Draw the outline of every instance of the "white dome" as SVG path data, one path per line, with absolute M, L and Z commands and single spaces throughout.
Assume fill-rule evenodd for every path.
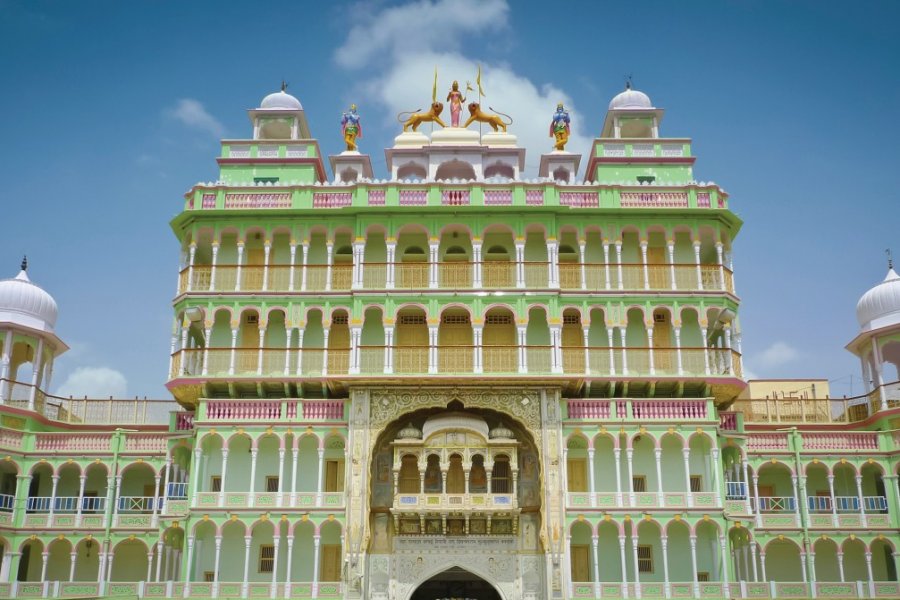
M 889 268 L 888 272 L 884 280 L 866 292 L 859 300 L 856 309 L 858 322 L 864 331 L 900 324 L 900 278 L 893 268 Z
M 629 88 L 615 96 L 609 103 L 609 110 L 620 109 L 652 109 L 654 108 L 649 97 L 645 93 Z
M 33 329 L 52 333 L 58 316 L 58 309 L 57 304 L 53 297 L 36 284 L 32 283 L 23 269 L 15 278 L 0 281 L 0 323 L 5 322 L 12 323 Z
M 260 108 L 265 109 L 292 110 L 302 110 L 302 105 L 298 99 L 282 90 L 268 95 L 261 101 Z

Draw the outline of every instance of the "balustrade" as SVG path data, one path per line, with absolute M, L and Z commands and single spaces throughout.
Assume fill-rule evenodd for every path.
M 567 401 L 568 419 L 607 419 L 634 420 L 642 422 L 653 420 L 673 421 L 692 420 L 708 420 L 710 416 L 707 400 L 703 399 L 575 399 Z

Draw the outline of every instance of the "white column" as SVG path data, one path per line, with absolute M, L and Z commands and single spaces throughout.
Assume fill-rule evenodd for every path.
M 201 454 L 202 450 L 199 446 L 195 448 L 194 455 L 194 464 L 196 473 L 194 474 L 195 480 L 193 483 L 193 487 L 191 505 L 196 507 L 197 503 L 198 495 L 202 482 L 202 473 Z
M 314 545 L 313 580 L 312 591 L 313 599 L 318 597 L 319 562 L 319 557 L 320 535 L 315 533 L 313 541 Z
M 589 349 L 590 345 L 589 338 L 589 326 L 583 326 L 584 359 L 585 363 L 585 375 L 591 375 L 590 358 L 590 354 Z
M 558 242 L 554 239 L 548 241 L 547 245 L 549 264 L 549 287 L 554 288 L 560 288 L 558 260 Z
M 263 268 L 262 291 L 268 291 L 269 272 L 271 249 L 271 242 L 269 239 L 265 239 L 264 244 L 264 264 Z
M 75 568 L 76 566 L 77 553 L 73 550 L 70 554 L 70 567 L 68 581 L 72 582 L 74 579 Z
M 628 598 L 628 584 L 626 560 L 625 543 L 625 537 L 624 534 L 619 536 L 620 558 L 621 568 L 623 598 Z
M 521 288 L 525 288 L 524 257 L 524 240 L 517 239 L 515 242 L 516 264 L 516 287 Z M 548 245 L 548 254 L 549 252 L 549 243 Z
M 317 491 L 316 506 L 322 506 L 323 492 L 324 466 L 324 456 L 325 448 L 320 446 L 318 449 L 318 462 L 317 485 Z
M 701 326 L 701 338 L 703 347 L 704 357 L 704 365 L 705 373 L 708 377 L 711 373 L 710 361 L 709 352 L 707 338 L 707 329 L 705 326 Z
M 588 460 L 589 478 L 591 506 L 594 506 L 596 502 L 595 475 L 594 470 L 594 463 L 595 449 L 592 447 L 588 449 Z
M 622 376 L 628 376 L 627 354 L 627 350 L 626 333 L 627 329 L 624 325 L 619 327 L 621 347 L 622 361 Z
M 255 486 L 256 472 L 258 453 L 258 448 L 252 447 L 250 451 L 251 455 L 251 466 L 249 486 L 248 485 L 249 491 L 248 506 L 253 508 L 255 501 L 255 492 L 256 494 Z
M 604 264 L 605 280 L 605 289 L 611 289 L 611 279 L 609 259 L 609 244 L 608 240 L 604 239 L 603 242 Z
M 765 552 L 761 550 L 759 551 L 760 559 L 759 564 L 762 570 L 762 578 L 760 580 L 757 565 L 757 545 L 754 541 L 750 546 L 752 561 L 752 565 L 753 581 L 768 581 L 765 571 Z
M 473 257 L 473 288 L 477 290 L 481 288 L 483 284 L 483 274 L 481 258 L 482 244 L 481 240 L 478 238 L 472 239 Z
M 284 595 L 285 598 L 291 598 L 292 568 L 293 561 L 292 561 L 294 537 L 290 534 L 287 539 L 287 548 L 288 546 L 287 554 L 286 577 Z
M 53 527 L 53 522 L 56 505 L 56 499 L 59 476 L 57 475 L 51 475 L 52 482 L 50 503 L 48 519 L 47 523 L 49 527 Z M 121 482 L 121 476 L 116 479 Z
M 834 476 L 830 474 L 827 476 L 829 487 L 829 496 L 831 505 L 832 519 L 832 523 L 834 527 L 838 527 L 838 518 L 837 511 L 835 494 L 834 489 Z
M 295 438 L 292 448 L 292 468 L 291 483 L 290 506 L 292 507 L 296 505 L 296 494 L 297 492 L 296 487 L 298 476 L 298 464 L 299 450 L 298 446 L 299 438 Z
M 220 488 L 218 502 L 219 507 L 224 507 L 225 503 L 225 492 L 227 468 L 228 448 L 222 448 L 222 468 L 220 480 Z
M 593 571 L 594 593 L 596 597 L 600 598 L 599 560 L 598 557 L 598 547 L 599 539 L 597 535 L 593 535 L 592 538 L 592 547 Z
M 386 245 L 387 255 L 386 278 L 386 289 L 394 289 L 395 285 L 395 261 L 396 241 L 392 238 L 388 238 Z
M 297 245 L 295 240 L 291 238 L 290 244 L 289 280 L 288 291 L 293 293 L 295 285 L 295 273 L 296 253 Z
M 323 342 L 324 346 L 322 362 L 322 366 L 321 375 L 325 377 L 328 373 L 328 351 L 329 345 L 330 323 L 330 319 L 323 323 Z
M 652 325 L 647 325 L 646 328 L 648 343 L 648 353 L 649 371 L 650 375 L 655 375 L 655 366 L 653 340 L 653 329 Z
M 473 372 L 477 374 L 483 373 L 483 325 L 479 324 L 473 324 L 473 341 L 474 345 L 473 350 Z
M 247 597 L 248 593 L 249 575 L 250 553 L 252 538 L 249 534 L 244 536 L 245 542 L 244 565 L 242 584 L 242 596 Z
M 207 325 L 204 331 L 205 341 L 203 350 L 201 370 L 202 376 L 208 376 L 209 350 L 212 332 L 212 322 L 208 320 Z
M 805 552 L 801 550 L 800 555 L 801 566 L 803 582 L 808 584 L 809 580 L 806 558 L 806 552 Z
M 237 241 L 237 263 L 236 270 L 235 287 L 235 291 L 241 291 L 241 282 L 244 245 L 244 241 Z
M 232 329 L 232 337 L 230 357 L 229 368 L 229 375 L 234 375 L 235 371 L 236 357 L 237 339 L 239 331 L 237 326 L 237 322 L 234 322 L 234 325 Z M 182 369 L 184 365 L 184 360 L 182 360 Z
M 12 329 L 5 331 L 4 341 L 2 349 L 2 355 L 0 355 L 0 403 L 4 403 L 7 396 L 7 389 L 11 387 L 9 383 L 10 373 L 11 357 L 14 333 Z M 172 350 L 170 354 L 174 354 L 174 342 Z M 171 365 L 169 371 L 171 374 Z
M 307 268 L 309 249 L 309 240 L 303 240 L 301 247 L 302 252 L 301 285 L 301 291 L 306 291 L 308 278 Z
M 866 565 L 867 569 L 868 583 L 868 587 L 869 597 L 875 597 L 874 580 L 872 566 L 872 553 L 867 551 L 865 554 Z
M 719 450 L 716 446 L 711 449 L 712 459 L 713 482 L 716 501 L 716 506 L 723 506 L 720 483 L 719 462 Z
M 694 501 L 690 485 L 690 464 L 689 459 L 690 452 L 689 448 L 686 447 L 682 448 L 683 460 L 685 474 L 686 496 L 688 509 L 689 508 L 693 507 Z
M 587 287 L 586 267 L 585 260 L 586 241 L 583 239 L 579 241 L 580 265 L 580 271 L 581 289 L 586 291 Z
M 802 508 L 800 504 L 799 491 L 798 476 L 794 473 L 791 478 L 792 480 L 792 495 L 794 500 L 795 510 L 794 517 L 796 525 L 799 526 L 800 524 L 800 515 Z
M 274 554 L 271 584 L 270 598 L 275 598 L 277 591 L 277 584 L 278 562 L 280 539 L 280 533 L 279 528 L 276 527 L 273 538 L 273 550 Z
M 608 351 L 609 355 L 609 372 L 610 376 L 615 376 L 616 372 L 615 361 L 614 334 L 613 336 L 614 328 L 607 325 L 607 336 L 609 347 Z
M 214 563 L 215 565 L 212 592 L 213 597 L 218 597 L 218 586 L 220 567 L 220 561 L 222 537 L 221 535 L 215 535 L 215 556 Z
M 164 556 L 164 550 L 165 546 L 163 540 L 159 539 L 156 545 L 157 547 L 157 557 L 155 579 L 158 582 L 163 580 L 162 566 L 164 562 L 163 558 Z M 166 558 L 172 553 L 166 552 Z M 168 572 L 168 564 L 166 563 L 167 570 Z
M 633 472 L 633 448 L 629 447 L 626 449 L 627 471 L 629 494 L 629 505 L 632 507 L 636 506 L 634 485 Z
M 152 507 L 151 527 L 157 527 L 158 523 L 160 504 L 160 488 L 161 478 L 158 472 L 154 479 L 155 481 L 155 494 L 152 500 Z
M 350 351 L 349 374 L 360 374 L 360 352 L 361 332 L 362 330 L 360 326 L 355 326 L 350 328 Z
M 264 360 L 265 338 L 265 334 L 266 330 L 265 323 L 261 321 L 258 330 L 258 346 L 257 369 L 257 375 L 261 376 L 263 372 Z
M 670 268 L 670 277 L 671 287 L 672 291 L 677 290 L 676 275 L 676 271 L 674 255 L 674 250 L 675 246 L 674 239 L 668 239 L 667 242 L 667 248 L 668 260 Z
M 741 456 L 743 475 L 745 502 L 745 514 L 750 515 L 752 514 L 752 509 L 750 497 L 750 482 L 748 474 L 748 464 L 746 460 L 746 457 L 743 453 Z
M 42 560 L 42 564 L 40 580 L 42 583 L 46 581 L 46 576 L 48 564 L 49 554 L 48 550 L 41 553 Z
M 681 332 L 680 327 L 674 327 L 675 341 L 676 353 L 677 369 L 677 373 L 680 377 L 684 374 L 683 365 L 683 360 L 681 348 L 681 339 L 680 334 Z
M 635 591 L 635 598 L 641 599 L 639 567 L 638 552 L 637 545 L 638 547 L 638 540 L 637 527 L 633 519 L 632 522 L 632 556 L 634 567 Z
M 844 566 L 843 561 L 843 553 L 838 546 L 837 558 L 839 569 L 840 582 L 845 582 Z
M 429 341 L 428 358 L 429 356 L 428 365 L 428 374 L 434 374 L 438 372 L 437 342 L 438 340 L 438 325 L 428 325 Z
M 760 500 L 758 490 L 758 475 L 754 474 L 752 478 L 753 486 L 753 492 L 755 503 L 755 510 L 757 528 L 762 526 L 762 518 L 761 513 Z
M 353 256 L 352 279 L 352 289 L 359 289 L 363 287 L 363 271 L 364 267 L 363 262 L 364 256 L 365 240 L 362 238 L 357 238 L 353 244 Z
M 728 598 L 729 595 L 729 584 L 728 569 L 726 559 L 728 550 L 726 537 L 724 535 L 720 535 L 719 539 L 720 547 L 720 552 L 721 576 L 723 587 L 723 595 Z
M 278 452 L 279 457 L 278 480 L 276 506 L 281 508 L 283 505 L 283 488 L 284 474 L 285 452 L 282 439 L 281 447 L 280 445 Z
M 551 350 L 553 359 L 552 372 L 555 373 L 560 374 L 564 372 L 564 367 L 562 358 L 561 325 L 550 325 L 551 342 L 552 346 Z
M 152 577 L 153 551 L 148 551 L 147 555 L 148 561 L 146 576 L 145 578 L 145 582 L 149 582 L 153 580 Z M 152 544 L 151 547 L 152 549 Z
M 79 478 L 80 481 L 79 486 L 79 490 L 76 511 L 76 518 L 75 522 L 77 527 L 81 525 L 82 519 L 83 504 L 85 483 L 86 483 L 86 477 L 83 473 Z
M 194 578 L 194 570 L 192 567 L 194 543 L 195 539 L 192 533 L 187 539 L 187 549 L 186 574 L 183 595 L 186 599 L 190 593 L 190 583 Z
M 658 506 L 662 507 L 665 505 L 662 480 L 661 457 L 662 449 L 657 446 L 654 450 L 657 479 L 657 498 Z
M 719 289 L 724 292 L 727 289 L 725 285 L 724 263 L 723 256 L 723 245 L 720 241 L 715 244 L 717 255 L 717 260 L 719 275 Z
M 691 535 L 690 538 L 691 555 L 692 565 L 692 578 L 694 590 L 694 596 L 699 599 L 700 596 L 700 588 L 698 578 L 698 576 L 696 546 L 697 539 L 695 535 Z
M 616 240 L 615 243 L 616 258 L 617 264 L 618 288 L 620 290 L 624 289 L 623 269 L 622 262 L 622 244 L 621 240 Z
M 668 554 L 667 547 L 667 536 L 663 535 L 661 537 L 661 543 L 663 563 L 664 573 L 664 593 L 666 598 L 670 598 L 671 594 L 669 572 Z
M 385 345 L 384 368 L 384 374 L 393 374 L 393 342 L 394 326 L 391 324 L 384 324 Z
M 617 447 L 613 449 L 614 454 L 615 470 L 616 474 L 615 478 L 616 488 L 616 507 L 623 507 L 623 496 L 621 482 L 621 466 L 620 462 L 621 456 L 621 449 Z
M 862 476 L 858 473 L 855 478 L 856 482 L 857 490 L 857 496 L 860 507 L 861 522 L 863 527 L 867 527 L 867 517 L 865 509 L 863 493 L 862 488 Z
M 647 240 L 641 240 L 640 245 L 642 265 L 644 287 L 645 291 L 650 289 L 649 278 L 649 272 L 647 258 L 647 250 L 648 244 Z
M 297 341 L 298 353 L 297 360 L 296 373 L 297 377 L 301 377 L 303 373 L 302 369 L 303 359 L 303 350 L 304 324 L 300 323 L 297 330 Z
M 439 240 L 432 238 L 429 244 L 429 288 L 433 289 L 439 287 L 438 264 L 438 260 Z
M 701 242 L 698 240 L 693 243 L 696 269 L 697 285 L 697 290 L 701 291 L 704 289 L 701 268 L 700 249 L 701 251 Z
M 334 243 L 333 240 L 326 240 L 326 272 L 325 291 L 330 291 L 332 288 L 333 262 L 333 247 Z
M 212 257 L 211 260 L 210 277 L 210 281 L 208 291 L 215 291 L 216 270 L 217 266 L 217 257 L 219 248 L 219 244 L 218 240 L 213 240 L 211 246 Z
M 723 329 L 726 352 L 726 357 L 727 373 L 732 376 L 734 373 L 733 356 L 731 350 L 731 329 L 730 325 L 725 325 Z
M 519 349 L 519 373 L 523 374 L 528 373 L 529 365 L 528 367 L 527 326 L 523 325 L 517 326 Z
M 291 344 L 293 335 L 293 329 L 289 321 L 286 325 L 285 359 L 283 373 L 286 378 L 290 375 Z

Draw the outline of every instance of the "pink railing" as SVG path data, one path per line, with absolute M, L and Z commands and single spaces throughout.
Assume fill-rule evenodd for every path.
M 632 408 L 632 414 L 635 419 L 703 419 L 707 418 L 706 400 L 698 400 L 664 399 L 666 400 L 631 400 Z M 617 412 L 620 418 L 624 416 L 625 402 L 620 400 L 617 407 Z
M 723 412 L 719 414 L 719 426 L 722 430 L 731 431 L 736 431 L 738 427 L 737 413 L 733 412 Z
M 212 420 L 229 420 L 252 419 L 277 420 L 282 418 L 282 400 L 267 400 L 255 399 L 253 400 L 217 400 L 207 402 L 206 417 Z M 289 401 L 288 406 L 294 405 L 294 414 L 296 414 L 295 401 Z M 292 408 L 287 408 L 289 414 Z
M 599 192 L 560 192 L 559 197 L 559 205 L 579 208 L 582 207 L 590 208 L 599 206 Z
M 139 434 L 129 433 L 125 438 L 125 451 L 150 452 L 165 452 L 167 445 L 167 436 L 162 434 Z
M 176 412 L 175 423 L 175 427 L 176 431 L 188 431 L 193 429 L 194 417 L 194 413 L 186 411 Z
M 525 194 L 526 200 L 526 205 L 533 206 L 542 206 L 544 203 L 544 193 L 542 189 L 534 189 L 530 190 L 526 190 Z
M 368 192 L 368 206 L 385 206 L 385 197 L 386 193 L 384 189 L 370 189 Z
M 290 208 L 291 204 L 291 193 L 230 193 L 225 195 L 225 209 L 266 208 Z
M 36 451 L 110 451 L 111 434 L 89 434 L 67 433 L 40 433 L 36 435 L 35 446 Z
M 343 410 L 344 404 L 342 400 L 319 400 L 314 401 L 304 401 L 302 407 L 303 419 L 315 419 L 338 420 L 343 419 Z
M 573 419 L 606 419 L 610 418 L 610 404 L 609 400 L 568 400 L 568 418 Z
M 442 205 L 457 206 L 462 206 L 469 205 L 470 199 L 469 190 L 443 190 L 441 199 Z
M 216 205 L 216 194 L 202 194 L 201 209 L 215 209 Z
M 711 204 L 710 203 L 710 198 L 711 196 L 709 192 L 697 192 L 697 208 L 710 208 Z
M 803 432 L 802 436 L 803 448 L 807 450 L 878 450 L 878 432 L 823 432 L 807 433 Z
M 410 206 L 412 205 L 419 206 L 427 204 L 427 190 L 400 190 L 399 195 L 399 204 L 402 206 Z
M 786 433 L 754 433 L 748 437 L 747 446 L 748 450 L 788 450 L 788 438 Z
M 487 206 L 492 206 L 511 205 L 513 196 L 512 190 L 485 190 L 484 195 L 484 204 Z
M 338 208 L 350 206 L 352 202 L 352 193 L 348 192 L 332 193 L 319 192 L 313 194 L 313 208 Z
M 622 192 L 620 198 L 622 207 L 643 207 L 666 208 L 687 208 L 688 204 L 688 198 L 686 192 Z

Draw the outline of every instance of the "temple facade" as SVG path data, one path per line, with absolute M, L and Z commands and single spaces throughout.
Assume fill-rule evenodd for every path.
M 893 270 L 858 302 L 859 335 L 846 348 L 859 357 L 868 389 L 861 397 L 830 398 L 826 381 L 746 382 L 742 375 L 739 303 L 732 268 L 732 247 L 741 225 L 720 185 L 694 179 L 691 139 L 661 135 L 664 112 L 630 85 L 611 102 L 588 157 L 566 151 L 570 119 L 560 103 L 535 177 L 525 174 L 525 155 L 508 120 L 471 104 L 467 116 L 452 87 L 449 115 L 437 101 L 429 112 L 403 115 L 403 130 L 385 152 L 387 169 L 380 180 L 356 143 L 364 125 L 354 105 L 340 123 L 347 151 L 323 158 L 298 99 L 281 89 L 250 110 L 249 138 L 222 140 L 218 180 L 193 185 L 171 225 L 181 250 L 167 386 L 175 400 L 63 398 L 49 394 L 54 359 L 68 348 L 54 333 L 58 309 L 52 297 L 30 280 L 26 263 L 17 277 L 0 282 L 0 597 L 329 598 L 384 600 L 533 600 L 583 598 L 897 598 L 900 518 L 900 279 Z

